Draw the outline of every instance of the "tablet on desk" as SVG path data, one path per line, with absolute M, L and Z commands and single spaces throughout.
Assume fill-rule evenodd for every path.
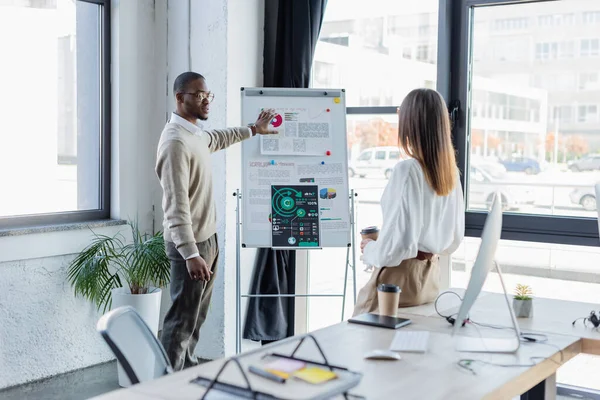
M 401 327 L 405 326 L 411 323 L 410 319 L 401 318 L 386 316 L 370 313 L 365 313 L 349 319 L 349 323 L 354 323 L 367 325 L 386 328 L 393 329 L 397 329 Z

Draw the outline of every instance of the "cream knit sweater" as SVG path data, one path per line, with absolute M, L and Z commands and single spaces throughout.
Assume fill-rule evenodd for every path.
M 163 189 L 164 235 L 165 240 L 173 242 L 184 259 L 199 251 L 195 244 L 206 240 L 216 233 L 216 212 L 213 196 L 211 160 L 211 153 L 253 136 L 249 128 L 235 128 L 204 131 L 199 135 L 192 133 L 177 123 L 166 123 L 158 145 L 156 171 Z

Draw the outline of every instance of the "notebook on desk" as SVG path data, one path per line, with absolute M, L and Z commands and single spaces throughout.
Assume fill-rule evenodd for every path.
M 349 319 L 348 321 L 351 323 L 355 323 L 379 327 L 391 329 L 397 329 L 401 327 L 405 326 L 411 323 L 410 319 L 386 316 L 377 314 L 369 313 L 365 313 Z

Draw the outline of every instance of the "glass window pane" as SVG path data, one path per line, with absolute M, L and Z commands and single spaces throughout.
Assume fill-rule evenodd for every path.
M 365 152 L 363 152 L 359 158 L 359 160 L 363 161 L 367 161 L 371 159 L 372 153 L 373 152 L 367 151 Z
M 101 42 L 100 15 L 101 7 L 90 3 L 68 0 L 51 0 L 32 1 L 16 0 L 0 3 L 0 52 L 3 56 L 0 68 L 0 118 L 3 122 L 0 131 L 0 185 L 3 194 L 0 198 L 0 217 L 100 209 L 100 148 L 101 114 L 100 49 Z
M 321 88 L 341 87 L 346 89 L 346 102 L 348 106 L 380 106 L 399 105 L 406 94 L 411 90 L 418 87 L 435 87 L 436 80 L 438 0 L 425 0 L 412 2 L 393 0 L 375 0 L 367 2 L 359 0 L 328 0 L 319 41 L 316 47 L 312 80 L 312 87 Z
M 469 210 L 486 210 L 494 192 L 500 192 L 507 212 L 544 215 L 595 217 L 596 203 L 593 185 L 600 180 L 600 162 L 586 155 L 600 154 L 600 126 L 599 122 L 600 90 L 595 90 L 598 61 L 591 57 L 595 54 L 598 35 L 592 35 L 589 25 L 582 24 L 583 13 L 600 11 L 600 4 L 583 0 L 563 1 L 476 7 L 473 14 L 473 54 L 479 54 L 473 61 L 469 116 L 471 167 L 468 177 L 467 196 Z M 508 51 L 505 47 L 508 40 L 511 44 Z
M 386 156 L 386 152 L 384 151 L 377 151 L 375 155 L 375 159 L 378 160 L 385 160 Z
M 397 114 L 383 115 L 360 115 L 352 114 L 347 116 L 347 129 L 349 156 L 349 187 L 354 189 L 358 195 L 355 199 L 357 231 L 365 227 L 373 225 L 382 226 L 382 220 L 380 200 L 392 169 L 403 157 L 397 146 L 398 118 Z M 340 293 L 344 283 L 344 262 L 347 249 L 327 248 L 317 252 L 309 252 L 309 263 L 311 271 L 309 284 L 311 293 Z M 308 327 L 311 331 L 339 322 L 341 307 L 341 299 L 321 298 L 309 298 L 308 303 Z M 357 232 L 355 252 L 357 264 L 357 288 L 364 287 L 372 273 L 361 261 L 360 242 L 360 236 Z M 375 162 L 369 158 L 366 162 L 362 159 L 364 154 L 375 155 L 388 152 L 388 159 Z M 353 305 L 352 301 L 346 301 L 345 317 L 352 315 Z M 322 265 L 331 265 L 332 268 L 322 269 Z

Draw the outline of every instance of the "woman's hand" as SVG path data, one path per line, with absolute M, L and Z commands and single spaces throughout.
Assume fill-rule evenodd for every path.
M 370 239 L 366 238 L 368 239 L 363 239 L 360 244 L 361 252 L 362 253 L 364 254 L 364 249 L 365 247 L 368 243 L 373 241 L 374 240 Z

